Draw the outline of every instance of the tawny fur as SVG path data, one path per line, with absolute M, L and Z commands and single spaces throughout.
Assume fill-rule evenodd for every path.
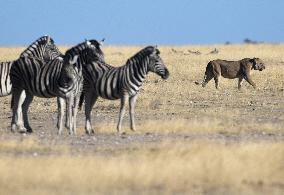
M 200 83 L 204 88 L 208 82 L 212 79 L 214 78 L 215 82 L 215 86 L 217 90 L 219 87 L 219 77 L 221 76 L 225 78 L 232 79 L 238 78 L 238 89 L 241 89 L 241 84 L 244 78 L 250 85 L 251 85 L 255 88 L 256 88 L 256 84 L 252 81 L 251 76 L 251 70 L 257 70 L 261 71 L 265 69 L 265 65 L 261 59 L 257 58 L 244 58 L 244 59 L 237 61 L 233 61 L 219 60 L 221 59 L 210 61 L 207 65 L 204 77 L 204 79 L 201 83 L 196 81 L 195 84 L 199 85 Z

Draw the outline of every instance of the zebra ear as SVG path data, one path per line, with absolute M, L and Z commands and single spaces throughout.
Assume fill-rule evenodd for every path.
M 72 60 L 72 58 L 69 59 L 69 64 L 71 64 L 72 65 L 76 63 L 79 56 L 80 55 L 75 55 Z
M 101 47 L 102 46 L 103 46 L 105 39 L 104 37 L 99 43 Z
M 47 43 L 50 43 L 50 36 L 47 36 Z
M 85 40 L 87 45 L 90 46 L 91 46 L 91 42 L 86 39 Z

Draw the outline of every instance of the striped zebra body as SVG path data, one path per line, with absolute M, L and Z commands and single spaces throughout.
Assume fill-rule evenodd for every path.
M 13 89 L 15 90 L 22 89 L 29 93 L 33 94 L 35 96 L 45 98 L 51 98 L 57 96 L 58 92 L 57 86 L 52 83 L 56 82 L 59 78 L 63 64 L 63 58 L 59 57 L 47 63 L 41 60 L 34 58 L 21 57 L 17 60 L 11 70 L 11 75 L 13 83 L 17 83 Z
M 168 79 L 169 73 L 167 69 L 159 55 L 159 51 L 156 47 L 148 46 L 129 59 L 125 65 L 120 67 L 115 67 L 105 64 L 104 61 L 98 61 L 88 64 L 83 67 L 83 73 L 85 81 L 84 84 L 84 92 L 81 97 L 80 103 L 80 107 L 82 106 L 83 98 L 85 98 L 85 109 L 86 121 L 85 125 L 86 133 L 94 133 L 91 124 L 91 110 L 97 99 L 99 97 L 111 100 L 121 99 L 121 105 L 118 124 L 117 127 L 117 131 L 120 132 L 123 118 L 125 111 L 125 105 L 129 100 L 130 112 L 130 125 L 132 130 L 135 130 L 134 115 L 134 108 L 138 92 L 144 81 L 148 72 L 154 72 L 159 75 L 164 79 Z
M 68 125 L 70 134 L 76 134 L 76 125 L 75 123 L 79 96 L 82 89 L 83 78 L 82 73 L 82 65 L 89 62 L 93 58 L 97 58 L 97 52 L 101 52 L 97 41 L 91 40 L 80 44 L 66 51 L 64 58 L 59 57 L 46 63 L 42 60 L 39 60 L 35 58 L 31 58 L 23 57 L 18 59 L 14 64 L 11 69 L 12 92 L 15 99 L 13 107 L 12 131 L 15 131 L 17 127 L 21 131 L 31 130 L 28 120 L 27 114 L 29 106 L 35 96 L 46 98 L 58 97 L 58 102 L 59 134 L 61 134 L 63 127 L 63 122 L 65 103 L 68 108 L 69 123 Z M 23 120 L 16 120 L 15 116 L 22 112 L 23 112 Z M 24 90 L 25 97 L 22 96 Z M 23 111 L 21 109 L 23 106 Z
M 20 57 L 32 57 L 47 62 L 61 55 L 62 55 L 59 50 L 54 44 L 54 43 L 53 39 L 48 36 L 42 36 L 26 48 L 20 55 Z M 10 95 L 11 93 L 12 86 L 11 85 L 10 74 L 10 70 L 14 62 L 15 61 L 11 61 L 9 62 L 0 62 L 0 97 Z
M 12 86 L 11 84 L 10 75 L 9 75 L 11 67 L 14 62 L 15 61 L 12 61 L 8 62 L 0 62 L 0 93 L 0 97 L 6 96 L 11 94 L 11 90 Z

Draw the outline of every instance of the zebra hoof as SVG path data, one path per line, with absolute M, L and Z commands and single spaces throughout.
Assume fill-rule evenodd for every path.
M 120 136 L 126 135 L 126 132 L 124 131 L 117 131 L 117 135 Z
M 25 134 L 26 132 L 27 134 L 27 129 L 23 127 L 20 127 L 19 129 L 19 133 Z
M 130 129 L 134 132 L 137 131 L 135 127 L 133 127 Z
M 87 130 L 84 132 L 88 135 L 94 135 L 94 133 L 95 133 L 93 129 L 89 130 Z
M 33 132 L 32 128 L 28 127 L 30 128 L 27 128 L 27 133 L 33 133 Z
M 14 133 L 16 132 L 17 128 L 15 124 L 14 123 L 11 127 L 11 132 Z

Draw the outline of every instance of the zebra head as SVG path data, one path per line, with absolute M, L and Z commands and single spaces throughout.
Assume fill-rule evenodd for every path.
M 86 56 L 88 60 L 88 61 L 92 62 L 93 61 L 98 61 L 105 62 L 104 59 L 104 54 L 102 50 L 101 51 L 101 47 L 104 41 L 104 38 L 102 41 L 98 42 L 98 41 L 93 39 L 93 40 L 86 41 L 87 47 L 88 45 L 89 50 L 86 51 Z
M 55 45 L 54 41 L 50 36 L 47 40 L 46 45 L 44 49 L 43 56 L 43 60 L 46 62 L 50 61 L 60 56 L 62 56 L 62 54 L 59 50 L 57 46 Z
M 67 50 L 64 56 L 62 70 L 59 80 L 59 86 L 62 91 L 65 91 L 69 89 L 76 81 L 82 77 L 82 68 L 84 64 L 88 64 L 94 60 L 104 60 L 104 56 L 102 51 L 100 48 L 100 44 L 98 41 L 94 40 L 87 40 L 82 43 L 81 43 L 76 46 L 71 48 L 72 49 Z
M 75 55 L 71 56 L 68 56 L 68 60 L 65 56 L 64 59 L 60 58 L 60 57 L 56 59 L 62 61 L 63 61 L 62 71 L 61 72 L 59 80 L 59 89 L 65 93 L 66 93 L 72 89 L 74 85 L 80 76 L 81 74 L 81 72 L 78 65 L 78 59 L 79 55 Z
M 37 58 L 46 62 L 47 62 L 61 55 L 62 55 L 59 50 L 54 43 L 54 40 L 49 36 L 46 35 L 41 37 L 35 41 L 25 50 L 21 53 L 20 57 L 28 57 Z
M 149 46 L 145 48 L 149 53 L 150 51 L 149 60 L 148 67 L 147 67 L 150 72 L 153 72 L 159 75 L 163 79 L 167 79 L 169 76 L 169 72 L 163 61 L 160 56 L 159 57 L 160 52 L 157 47 L 158 46 Z

